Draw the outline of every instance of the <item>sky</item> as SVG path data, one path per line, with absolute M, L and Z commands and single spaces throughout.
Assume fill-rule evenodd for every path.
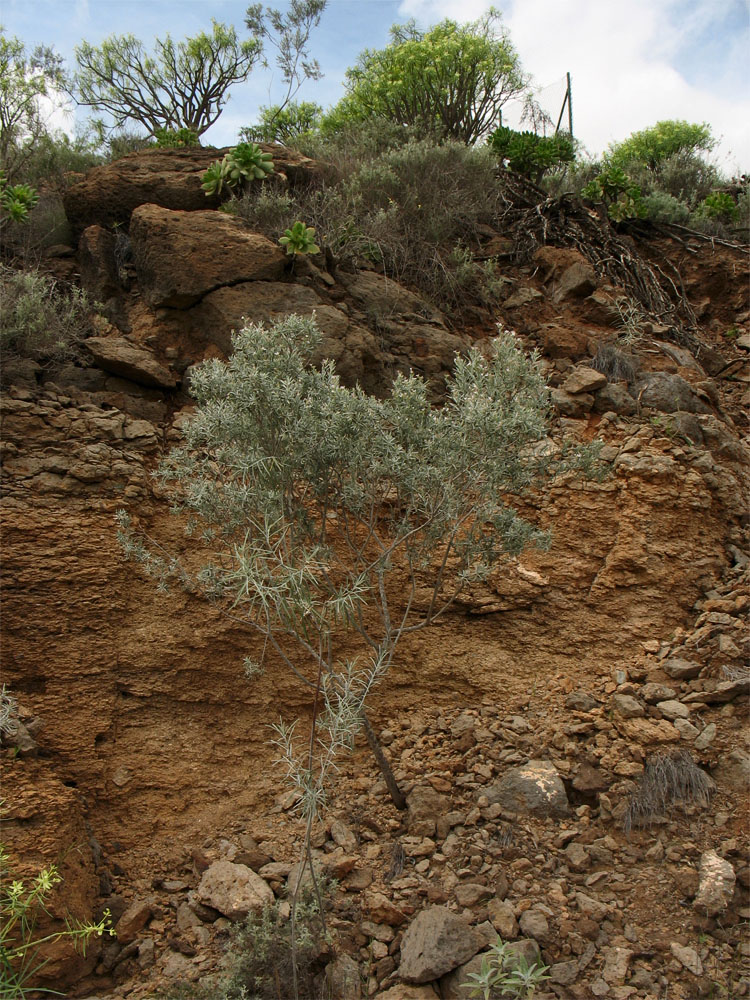
M 592 155 L 599 155 L 610 144 L 666 118 L 710 123 L 719 143 L 711 158 L 725 173 L 750 172 L 750 0 L 570 0 L 495 0 L 525 70 L 532 74 L 540 102 L 556 121 L 564 98 L 566 72 L 572 77 L 574 133 Z M 30 45 L 51 44 L 73 67 L 75 46 L 83 39 L 95 45 L 111 34 L 132 33 L 150 47 L 154 38 L 170 33 L 175 40 L 210 28 L 211 18 L 234 25 L 242 36 L 247 2 L 225 0 L 0 0 L 0 24 Z M 446 17 L 463 23 L 481 16 L 491 4 L 485 0 L 330 0 L 320 24 L 311 38 L 310 49 L 321 65 L 323 80 L 307 83 L 297 97 L 328 106 L 342 97 L 345 73 L 363 49 L 386 46 L 389 26 L 414 18 L 424 29 Z M 255 69 L 246 83 L 235 87 L 221 117 L 203 137 L 204 144 L 229 145 L 236 141 L 238 129 L 255 121 L 258 108 L 281 98 L 280 73 Z M 504 123 L 515 125 L 521 108 L 509 104 L 504 113 Z M 284 8 L 285 0 L 271 4 Z

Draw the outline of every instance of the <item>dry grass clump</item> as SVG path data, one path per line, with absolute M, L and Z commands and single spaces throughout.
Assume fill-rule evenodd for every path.
M 629 833 L 633 826 L 647 826 L 657 817 L 665 815 L 679 802 L 707 807 L 716 786 L 712 778 L 697 765 L 688 751 L 682 750 L 669 754 L 657 754 L 647 760 L 644 771 L 628 805 L 623 824 L 625 832 Z

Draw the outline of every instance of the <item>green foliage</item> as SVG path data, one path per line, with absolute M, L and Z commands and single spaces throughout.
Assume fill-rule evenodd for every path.
M 315 242 L 315 228 L 307 227 L 304 222 L 298 221 L 290 228 L 285 230 L 284 235 L 277 241 L 285 248 L 288 255 L 304 255 L 320 253 L 320 248 Z
M 202 179 L 202 186 L 207 196 L 221 194 L 225 189 L 241 187 L 245 182 L 258 179 L 264 179 L 274 172 L 274 167 L 272 154 L 263 152 L 255 143 L 241 143 L 224 156 L 222 160 L 217 160 L 209 166 Z
M 686 203 L 663 191 L 655 191 L 643 197 L 642 201 L 645 217 L 655 222 L 686 225 L 690 218 L 690 208 Z
M 635 133 L 621 142 L 611 144 L 605 158 L 608 165 L 627 168 L 632 161 L 642 164 L 653 171 L 658 171 L 663 163 L 676 154 L 696 154 L 700 151 L 709 151 L 716 145 L 709 124 L 692 124 L 682 120 L 664 120 L 651 127 Z
M 65 82 L 61 58 L 50 48 L 41 45 L 30 51 L 20 39 L 8 36 L 0 24 L 0 168 L 12 184 L 29 178 L 24 175 L 24 166 L 38 145 L 48 134 L 47 124 L 42 110 L 44 101 L 48 107 L 58 104 L 59 92 Z
M 285 108 L 278 104 L 260 109 L 260 120 L 256 125 L 240 129 L 240 137 L 247 141 L 277 142 L 288 145 L 308 133 L 314 132 L 319 128 L 323 111 L 321 106 L 312 102 L 298 102 L 290 101 Z
M 62 131 L 55 131 L 42 134 L 29 150 L 18 172 L 18 176 L 26 183 L 38 187 L 43 186 L 48 191 L 53 188 L 56 192 L 62 192 L 75 180 L 74 175 L 85 173 L 92 167 L 104 161 L 100 149 L 100 143 L 90 135 L 78 135 L 72 138 Z
M 154 143 L 152 138 L 129 130 L 122 130 L 116 133 L 112 133 L 107 136 L 105 142 L 107 161 L 113 162 L 129 154 L 153 147 Z
M 141 126 L 152 136 L 160 129 L 173 130 L 188 129 L 200 136 L 217 120 L 227 100 L 231 86 L 246 79 L 261 54 L 261 43 L 256 39 L 240 41 L 234 28 L 213 20 L 211 33 L 203 32 L 175 43 L 170 36 L 156 40 L 153 54 L 148 53 L 141 42 L 132 35 L 110 36 L 97 47 L 85 41 L 76 47 L 77 70 L 72 83 L 72 91 L 78 103 L 108 116 L 113 128 L 117 129 L 131 123 Z
M 698 207 L 697 212 L 698 215 L 724 222 L 732 222 L 737 220 L 739 216 L 739 210 L 737 205 L 732 197 L 729 193 L 716 191 L 707 196 Z
M 716 168 L 695 154 L 679 151 L 661 162 L 657 171 L 653 171 L 643 164 L 633 161 L 627 167 L 627 173 L 633 183 L 640 187 L 644 196 L 652 194 L 667 194 L 688 205 L 691 211 L 713 190 L 722 183 L 721 175 Z
M 521 70 L 518 56 L 501 24 L 499 13 L 492 8 L 480 20 L 463 26 L 447 19 L 425 32 L 418 29 L 414 20 L 391 29 L 392 42 L 383 50 L 364 50 L 355 67 L 347 71 L 347 95 L 324 119 L 323 128 L 334 131 L 348 123 L 379 118 L 420 129 L 424 135 L 432 135 L 471 144 L 489 133 L 497 125 L 502 105 L 526 90 L 528 79 Z
M 308 881 L 303 881 L 296 901 L 293 927 L 288 913 L 289 903 L 284 900 L 268 905 L 258 914 L 250 914 L 243 923 L 232 928 L 230 940 L 222 964 L 225 970 L 214 982 L 203 982 L 199 985 L 185 984 L 162 995 L 165 1000 L 277 1000 L 295 997 L 299 1000 L 323 1000 L 324 995 L 318 982 L 319 975 L 330 954 L 317 897 Z M 332 886 L 322 883 L 320 897 L 324 906 Z
M 272 154 L 264 152 L 254 143 L 239 143 L 228 155 L 230 164 L 230 178 L 233 183 L 240 183 L 249 180 L 262 180 L 274 172 L 274 167 Z
M 308 44 L 313 28 L 318 26 L 328 0 L 290 0 L 284 12 L 273 8 L 266 8 L 264 14 L 262 4 L 256 3 L 246 9 L 246 27 L 259 38 L 276 50 L 276 62 L 287 90 L 281 102 L 262 109 L 260 125 L 240 131 L 240 138 L 256 141 L 286 141 L 306 130 L 305 121 L 318 116 L 322 110 L 316 105 L 306 102 L 298 104 L 292 100 L 306 79 L 317 80 L 322 76 L 317 60 L 309 58 Z
M 49 359 L 58 360 L 73 356 L 91 327 L 91 307 L 85 293 L 73 287 L 65 291 L 53 278 L 30 270 L 17 271 L 0 264 L 0 347 L 2 351 L 39 360 Z
M 0 170 L 0 225 L 7 221 L 22 223 L 27 221 L 29 212 L 38 201 L 38 193 L 27 184 L 9 184 L 3 172 Z
M 575 145 L 571 137 L 566 133 L 557 133 L 550 137 L 541 136 L 529 131 L 521 132 L 501 126 L 489 138 L 489 144 L 494 153 L 507 163 L 509 168 L 539 182 L 544 174 L 550 170 L 575 161 Z
M 480 972 L 468 974 L 468 978 L 474 982 L 462 984 L 462 988 L 468 990 L 469 997 L 487 1000 L 503 997 L 525 1000 L 534 996 L 537 986 L 551 977 L 545 974 L 548 967 L 542 964 L 533 963 L 529 965 L 524 956 L 517 953 L 510 944 L 498 937 L 496 943 L 491 946 L 489 954 L 483 957 Z
M 312 368 L 309 362 L 320 355 L 321 336 L 312 317 L 289 316 L 269 329 L 251 325 L 235 335 L 229 361 L 210 360 L 197 368 L 190 387 L 198 408 L 185 430 L 185 447 L 173 450 L 159 471 L 177 510 L 190 514 L 189 530 L 205 540 L 196 546 L 209 557 L 197 572 L 144 542 L 125 512 L 119 514 L 119 539 L 126 553 L 164 585 L 171 579 L 204 595 L 257 632 L 264 648 L 274 652 L 319 701 L 314 738 L 298 748 L 293 725 L 278 724 L 276 743 L 290 778 L 300 793 L 300 810 L 310 821 L 325 803 L 339 753 L 351 745 L 373 687 L 387 674 L 401 637 L 429 625 L 444 615 L 467 584 L 487 578 L 506 556 L 516 556 L 529 544 L 546 544 L 546 535 L 521 517 L 507 500 L 534 484 L 548 471 L 551 459 L 546 440 L 549 400 L 538 358 L 525 356 L 510 333 L 497 337 L 488 362 L 476 350 L 457 360 L 443 409 L 431 407 L 427 382 L 416 376 L 396 378 L 389 399 L 378 399 L 341 385 L 330 360 Z M 354 639 L 359 654 L 341 655 Z
M 198 133 L 193 129 L 183 127 L 178 129 L 170 128 L 158 128 L 154 130 L 154 137 L 157 147 L 162 148 L 174 148 L 191 147 L 200 145 Z
M 643 218 L 645 213 L 640 188 L 634 184 L 620 167 L 610 167 L 605 169 L 581 191 L 582 196 L 591 201 L 604 203 L 610 218 L 616 222 L 634 218 Z
M 485 147 L 468 147 L 461 143 L 412 140 L 371 156 L 365 151 L 378 148 L 379 138 L 366 127 L 360 132 L 354 130 L 352 148 L 344 149 L 324 139 L 317 147 L 331 154 L 331 177 L 328 183 L 279 195 L 250 192 L 236 204 L 238 214 L 270 237 L 302 218 L 315 228 L 321 243 L 343 262 L 373 261 L 383 265 L 386 275 L 413 287 L 443 309 L 465 308 L 467 302 L 490 302 L 497 287 L 492 264 L 477 264 L 471 258 L 471 249 L 478 246 L 481 226 L 493 223 L 501 207 L 501 193 L 496 182 L 497 158 Z M 404 130 L 397 130 L 387 141 L 398 141 Z M 362 153 L 352 165 L 352 149 Z
M 44 946 L 64 938 L 72 940 L 85 953 L 88 942 L 95 936 L 101 937 L 105 933 L 112 934 L 110 927 L 110 911 L 106 909 L 101 920 L 95 923 L 67 920 L 66 930 L 49 933 L 41 937 L 36 934 L 36 926 L 40 915 L 47 912 L 46 905 L 53 890 L 62 880 L 56 867 L 52 865 L 42 869 L 29 884 L 15 877 L 5 845 L 0 842 L 0 1000 L 19 1000 L 36 993 L 31 983 L 47 964 L 42 955 Z

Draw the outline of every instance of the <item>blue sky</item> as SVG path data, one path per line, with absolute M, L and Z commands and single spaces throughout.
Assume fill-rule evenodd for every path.
M 564 94 L 564 73 L 572 73 L 575 134 L 592 153 L 599 153 L 611 142 L 666 117 L 709 122 L 720 141 L 714 158 L 725 171 L 750 170 L 750 5 L 744 0 L 606 0 L 496 0 L 525 69 L 532 73 L 543 103 L 556 117 Z M 246 2 L 224 0 L 0 0 L 0 20 L 8 32 L 32 44 L 51 44 L 72 64 L 75 45 L 84 38 L 94 45 L 111 33 L 132 33 L 147 43 L 169 32 L 176 39 L 209 27 L 211 18 L 233 24 L 243 33 Z M 327 106 L 341 97 L 344 74 L 364 48 L 386 45 L 390 24 L 415 17 L 424 28 L 447 16 L 463 22 L 480 16 L 490 4 L 484 0 L 331 0 L 310 45 L 325 74 L 321 81 L 307 84 L 300 96 Z M 222 116 L 204 139 L 221 146 L 235 141 L 239 127 L 253 122 L 258 107 L 278 97 L 280 81 L 257 69 L 245 84 L 235 88 Z M 509 107 L 505 119 L 512 124 L 515 108 Z

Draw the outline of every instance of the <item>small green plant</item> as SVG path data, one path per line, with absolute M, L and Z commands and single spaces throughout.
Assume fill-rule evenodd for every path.
M 490 137 L 489 144 L 495 154 L 499 156 L 507 164 L 510 169 L 533 179 L 538 183 L 547 171 L 574 161 L 575 157 L 575 146 L 572 138 L 566 133 L 557 133 L 551 137 L 542 136 L 530 131 L 518 131 L 501 126 Z
M 733 326 L 724 331 L 723 336 L 729 343 L 734 343 L 740 335 L 740 330 L 735 326 Z
M 288 255 L 300 255 L 316 254 L 320 252 L 320 248 L 315 242 L 315 228 L 307 227 L 303 221 L 296 221 L 292 227 L 286 230 L 284 235 L 277 241 L 285 248 Z
M 581 193 L 583 197 L 591 201 L 604 203 L 610 218 L 617 223 L 628 219 L 643 218 L 646 212 L 641 195 L 641 189 L 633 183 L 626 173 L 620 167 L 609 167 L 601 172 L 597 177 L 584 187 Z
M 193 129 L 185 127 L 177 129 L 161 127 L 154 130 L 154 138 L 156 142 L 156 146 L 160 148 L 175 148 L 192 147 L 200 145 L 199 137 L 197 131 Z
M 480 972 L 468 974 L 468 978 L 474 982 L 462 984 L 462 988 L 470 991 L 467 996 L 484 1000 L 493 1000 L 500 997 L 511 997 L 523 1000 L 533 997 L 537 987 L 550 977 L 546 974 L 547 966 L 539 963 L 528 964 L 524 956 L 516 952 L 510 944 L 498 937 L 497 942 L 491 946 L 489 954 L 483 957 Z
M 698 207 L 696 211 L 699 216 L 714 219 L 721 222 L 732 222 L 737 220 L 739 216 L 739 209 L 731 195 L 726 192 L 715 191 L 708 195 Z
M 23 223 L 27 221 L 29 212 L 36 204 L 38 200 L 38 195 L 35 189 L 26 184 L 10 185 L 3 171 L 0 171 L 0 225 L 8 221 Z
M 47 359 L 58 360 L 73 356 L 91 326 L 92 306 L 84 292 L 73 287 L 66 290 L 52 278 L 34 271 L 18 271 L 0 264 L 0 347 L 3 351 L 40 360 Z
M 274 172 L 273 155 L 264 152 L 254 143 L 240 143 L 221 159 L 213 162 L 205 172 L 202 179 L 202 186 L 207 196 L 221 194 L 224 189 L 241 187 L 248 181 L 264 179 Z
M 201 184 L 206 196 L 220 195 L 224 189 L 230 187 L 229 176 L 229 167 L 228 158 L 225 157 L 221 160 L 214 161 L 207 169 L 203 175 Z
M 0 844 L 0 1000 L 22 1000 L 34 991 L 30 983 L 44 968 L 46 961 L 40 954 L 44 946 L 64 938 L 72 940 L 84 953 L 91 937 L 114 933 L 110 928 L 110 910 L 105 910 L 101 920 L 95 923 L 67 919 L 65 930 L 49 933 L 41 937 L 36 936 L 36 927 L 40 914 L 48 912 L 46 906 L 52 891 L 62 880 L 56 866 L 51 865 L 41 870 L 29 884 L 20 879 L 14 878 L 9 855 L 4 845 Z

